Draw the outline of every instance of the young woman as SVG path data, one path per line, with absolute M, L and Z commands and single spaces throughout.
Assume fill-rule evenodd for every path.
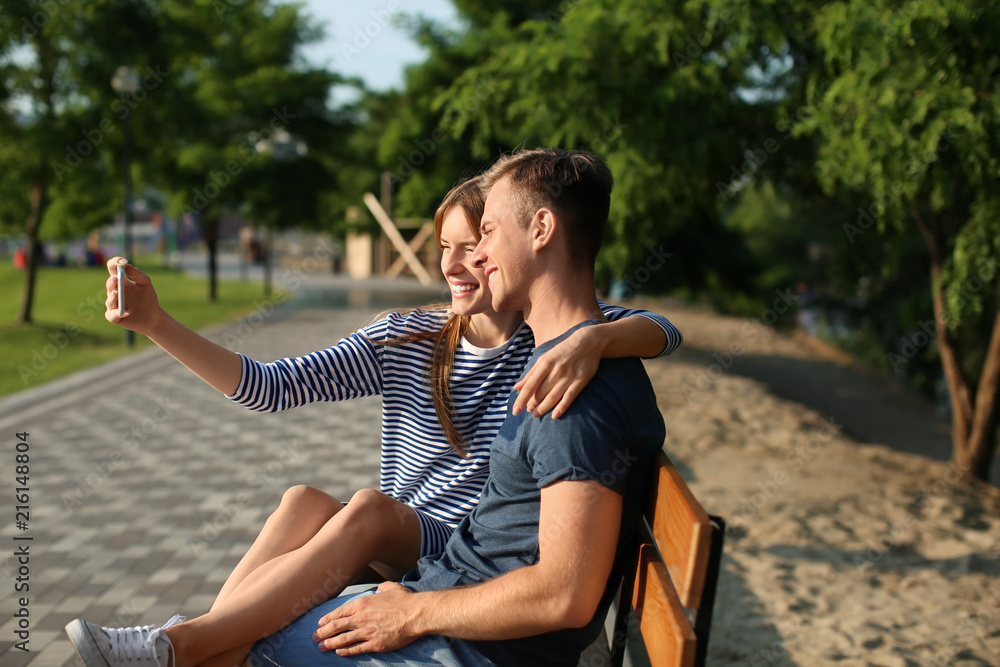
M 602 305 L 612 322 L 583 329 L 547 355 L 523 380 L 517 380 L 535 343 L 520 313 L 496 313 L 491 306 L 491 297 L 483 273 L 468 260 L 479 239 L 479 223 L 484 203 L 477 178 L 453 188 L 434 215 L 443 272 L 452 289 L 452 305 L 391 314 L 322 351 L 265 365 L 230 352 L 180 325 L 160 308 L 148 277 L 129 265 L 125 315 L 118 316 L 116 279 L 108 279 L 107 320 L 145 334 L 217 390 L 253 410 L 282 410 L 321 400 L 339 400 L 375 394 L 383 395 L 381 490 L 362 489 L 345 505 L 319 490 L 302 486 L 290 489 L 227 581 L 208 614 L 180 624 L 177 616 L 160 628 L 103 628 L 77 619 L 66 628 L 85 664 L 103 666 L 138 660 L 153 665 L 170 653 L 165 665 L 228 665 L 242 663 L 255 641 L 273 633 L 314 606 L 330 598 L 371 569 L 384 578 L 397 578 L 414 567 L 418 557 L 439 552 L 461 518 L 473 507 L 486 480 L 490 444 L 506 414 L 508 395 L 520 389 L 512 410 L 559 416 L 593 375 L 601 356 L 653 356 L 671 353 L 681 342 L 680 334 L 664 317 Z M 124 260 L 116 257 L 107 263 L 112 277 Z

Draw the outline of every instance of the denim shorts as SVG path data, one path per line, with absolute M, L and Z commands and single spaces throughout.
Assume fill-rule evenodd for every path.
M 362 665 L 366 666 L 411 664 L 442 665 L 449 667 L 488 667 L 494 664 L 476 651 L 466 641 L 440 636 L 425 636 L 406 646 L 393 652 L 364 654 L 359 656 L 342 657 L 333 652 L 321 652 L 312 636 L 318 625 L 319 619 L 336 608 L 358 597 L 378 593 L 375 589 L 340 597 L 325 602 L 306 613 L 286 628 L 256 644 L 250 654 L 253 667 L 301 667 L 349 665 Z

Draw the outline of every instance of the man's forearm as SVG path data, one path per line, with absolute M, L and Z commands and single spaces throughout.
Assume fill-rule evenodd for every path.
M 487 640 L 498 641 L 519 638 L 584 625 L 593 615 L 593 610 L 574 608 L 575 588 L 571 582 L 564 582 L 555 577 L 549 577 L 532 564 L 478 585 L 417 593 L 412 596 L 414 619 L 413 629 L 420 635 L 440 635 L 469 640 Z

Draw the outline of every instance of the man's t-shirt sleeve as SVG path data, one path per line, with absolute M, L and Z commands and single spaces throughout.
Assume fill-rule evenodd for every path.
M 635 460 L 628 446 L 629 439 L 627 427 L 616 407 L 607 401 L 607 396 L 601 401 L 592 400 L 595 393 L 585 391 L 562 417 L 554 421 L 549 414 L 542 417 L 525 434 L 530 434 L 523 443 L 528 464 L 531 468 L 539 489 L 558 481 L 578 481 L 593 480 L 614 491 L 624 495 L 628 480 L 630 462 Z

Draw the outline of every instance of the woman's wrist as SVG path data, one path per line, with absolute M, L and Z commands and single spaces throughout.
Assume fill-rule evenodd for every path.
M 584 352 L 588 352 L 600 358 L 605 357 L 607 350 L 613 339 L 613 335 L 609 327 L 613 323 L 609 322 L 605 322 L 580 329 L 576 333 L 582 336 L 579 346 Z

